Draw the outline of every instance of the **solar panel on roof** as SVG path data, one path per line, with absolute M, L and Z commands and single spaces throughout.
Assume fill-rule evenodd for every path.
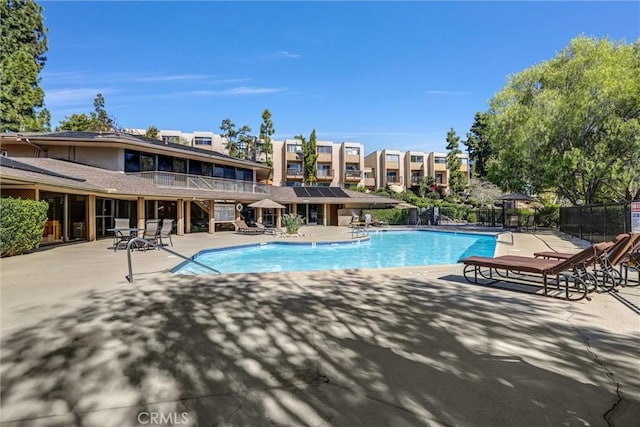
M 347 198 L 349 197 L 341 188 L 337 187 L 294 187 L 293 190 L 297 197 L 302 197 L 315 198 L 319 197 L 328 198 Z

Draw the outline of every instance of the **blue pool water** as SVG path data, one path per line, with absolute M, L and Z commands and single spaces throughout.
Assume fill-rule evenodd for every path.
M 495 236 L 464 233 L 421 231 L 372 232 L 368 241 L 325 244 L 293 244 L 285 242 L 272 242 L 236 248 L 213 249 L 202 251 L 194 256 L 195 260 L 225 273 L 268 272 L 374 268 L 450 264 L 456 263 L 460 258 L 473 255 L 494 257 L 496 242 Z M 211 274 L 211 271 L 192 263 L 185 262 L 172 271 L 181 274 Z

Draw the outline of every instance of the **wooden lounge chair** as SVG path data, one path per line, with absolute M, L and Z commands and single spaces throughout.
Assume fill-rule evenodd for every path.
M 237 220 L 233 222 L 236 227 L 236 232 L 238 232 L 242 234 L 263 234 L 264 230 L 258 227 L 250 227 L 246 224 L 244 220 Z
M 474 256 L 459 260 L 465 265 L 463 274 L 467 281 L 477 284 L 492 285 L 498 282 L 508 282 L 533 286 L 542 286 L 544 296 L 548 296 L 549 278 L 555 278 L 553 284 L 559 289 L 564 281 L 565 298 L 569 300 L 579 300 L 585 298 L 589 290 L 589 285 L 583 277 L 587 277 L 586 266 L 590 263 L 608 247 L 602 244 L 596 244 L 585 249 L 565 260 L 555 260 L 518 256 L 500 256 L 495 258 Z M 488 280 L 488 283 L 480 283 L 484 279 Z
M 603 250 L 601 254 L 595 258 L 593 274 L 599 279 L 601 287 L 608 291 L 612 290 L 617 284 L 628 284 L 621 272 L 615 269 L 615 266 L 620 265 L 624 269 L 624 263 L 629 257 L 633 251 L 640 248 L 640 233 L 636 233 L 628 234 L 624 233 L 617 236 L 613 241 L 600 244 Z M 534 256 L 538 258 L 564 260 L 569 259 L 576 254 L 568 253 L 562 253 L 549 251 L 535 252 Z

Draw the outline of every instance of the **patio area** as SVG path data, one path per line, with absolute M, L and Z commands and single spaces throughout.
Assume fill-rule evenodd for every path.
M 49 248 L 28 255 L 0 259 L 2 308 L 2 424 L 38 426 L 138 426 L 163 416 L 163 425 L 419 426 L 430 425 L 483 426 L 510 425 L 633 425 L 640 417 L 640 380 L 638 362 L 640 343 L 640 288 L 621 288 L 614 294 L 595 294 L 590 301 L 571 302 L 468 284 L 462 277 L 462 265 L 362 270 L 181 277 L 162 272 L 182 261 L 163 251 L 133 252 L 135 283 L 128 284 L 126 252 L 109 250 L 111 239 Z M 541 250 L 572 251 L 587 244 L 550 231 L 504 234 L 499 239 L 497 254 L 528 255 Z M 200 249 L 274 240 L 276 236 L 223 233 L 174 236 L 174 250 L 189 257 Z M 352 238 L 348 227 L 305 227 L 299 241 L 332 241 Z

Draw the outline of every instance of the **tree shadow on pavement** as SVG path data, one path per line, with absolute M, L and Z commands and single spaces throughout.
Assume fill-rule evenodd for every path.
M 425 277 L 354 271 L 317 273 L 253 274 L 190 277 L 163 275 L 146 279 L 127 288 L 93 293 L 73 313 L 55 316 L 2 338 L 2 421 L 7 425 L 75 425 L 118 426 L 139 425 L 152 413 L 186 415 L 189 424 L 206 426 L 333 425 L 347 426 L 502 425 L 606 425 L 618 400 L 616 380 L 598 365 L 580 333 L 571 324 L 567 303 L 503 292 L 485 292 Z M 616 350 L 616 368 L 633 375 L 635 368 L 623 364 L 637 356 L 636 344 L 595 327 L 590 331 Z

